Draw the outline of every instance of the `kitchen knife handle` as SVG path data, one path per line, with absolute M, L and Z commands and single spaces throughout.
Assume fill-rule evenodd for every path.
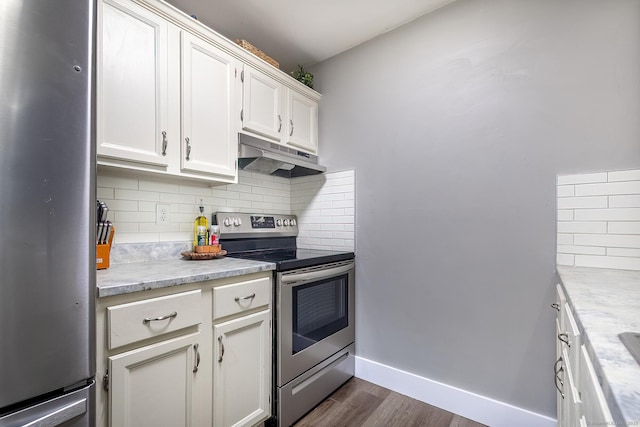
M 185 138 L 186 146 L 186 160 L 189 161 L 190 159 L 191 146 L 189 137 L 187 137 Z
M 195 373 L 197 372 L 199 367 L 200 361 L 199 344 L 195 343 L 193 347 L 194 347 L 195 355 L 195 364 L 193 369 L 193 373 Z
M 176 317 L 177 317 L 177 312 L 174 311 L 167 315 L 162 316 L 154 318 L 150 318 L 148 317 L 143 319 L 143 324 L 146 324 L 153 321 L 160 321 L 168 319 L 172 319 Z
M 223 361 L 223 358 L 225 351 L 223 340 L 223 336 L 221 334 L 218 338 L 218 340 L 220 347 L 220 354 L 218 360 L 219 363 Z
M 166 156 L 166 151 L 168 144 L 166 131 L 162 131 L 162 155 L 165 156 Z
M 291 125 L 289 136 L 292 136 L 294 129 L 294 124 L 291 118 L 290 121 L 290 127 Z
M 276 131 L 281 132 L 282 126 L 282 120 L 281 115 L 278 115 L 278 119 L 279 123 L 278 130 Z
M 255 293 L 251 293 L 253 294 L 247 296 L 241 297 L 236 297 L 234 298 L 235 302 L 239 302 L 240 300 L 244 300 L 251 299 L 255 298 L 256 294 Z

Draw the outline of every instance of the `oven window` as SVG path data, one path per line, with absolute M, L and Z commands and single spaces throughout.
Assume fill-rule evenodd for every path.
M 292 292 L 293 309 L 292 352 L 294 354 L 348 326 L 348 274 L 333 278 L 293 287 Z

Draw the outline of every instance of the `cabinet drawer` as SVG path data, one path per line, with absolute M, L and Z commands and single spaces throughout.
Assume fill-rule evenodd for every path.
M 201 323 L 201 290 L 188 292 L 119 305 L 107 308 L 108 346 L 110 350 L 121 346 L 161 335 Z
M 213 316 L 214 320 L 258 307 L 268 305 L 271 299 L 271 278 L 263 278 L 254 280 L 213 288 Z

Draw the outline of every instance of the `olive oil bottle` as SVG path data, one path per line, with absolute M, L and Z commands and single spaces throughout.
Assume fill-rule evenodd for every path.
M 208 244 L 208 238 L 207 234 L 208 230 L 208 221 L 204 214 L 204 208 L 203 203 L 201 198 L 201 204 L 199 208 L 201 214 L 194 220 L 194 246 L 200 246 Z

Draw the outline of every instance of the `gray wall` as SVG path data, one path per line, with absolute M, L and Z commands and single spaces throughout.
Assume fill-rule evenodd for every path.
M 555 392 L 551 374 L 554 361 L 554 312 L 549 306 L 553 299 L 555 259 L 555 174 L 640 167 L 640 2 L 636 0 L 459 0 L 443 8 L 314 67 L 317 89 L 324 95 L 320 112 L 321 161 L 333 170 L 356 168 L 357 332 L 359 356 L 546 415 L 555 417 Z

